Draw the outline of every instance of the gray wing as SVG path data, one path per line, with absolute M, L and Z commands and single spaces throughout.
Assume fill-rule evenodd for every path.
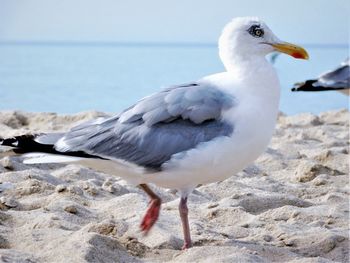
M 314 85 L 315 87 L 320 86 L 332 88 L 350 88 L 350 74 L 349 59 L 348 59 L 342 63 L 339 67 L 334 70 L 325 73 L 321 75 L 315 83 L 313 83 L 313 87 Z
M 172 155 L 194 148 L 200 143 L 209 141 L 217 137 L 230 135 L 233 131 L 233 126 L 221 120 L 222 111 L 234 106 L 234 98 L 211 86 L 197 83 L 189 84 L 171 87 L 143 99 L 117 116 L 98 122 L 92 122 L 75 127 L 64 136 L 55 146 L 58 151 L 82 151 L 105 158 L 116 159 L 121 159 L 147 168 L 160 169 L 162 164 L 170 159 Z

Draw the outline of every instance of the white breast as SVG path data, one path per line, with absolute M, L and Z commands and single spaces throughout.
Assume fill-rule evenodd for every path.
M 200 144 L 198 147 L 187 152 L 185 156 L 177 159 L 176 156 L 167 164 L 164 167 L 164 171 L 160 173 L 152 175 L 148 175 L 147 179 L 151 182 L 163 187 L 180 189 L 201 184 L 224 180 L 228 177 L 240 171 L 255 160 L 266 148 L 273 133 L 278 112 L 279 96 L 279 83 L 276 75 L 273 69 L 268 69 L 267 72 L 260 72 L 263 76 L 246 80 L 234 78 L 227 73 L 212 76 L 211 80 L 215 83 L 218 78 L 220 86 L 223 90 L 232 94 L 236 99 L 236 104 L 234 107 L 223 114 L 223 119 L 228 122 L 233 124 L 234 128 L 233 134 L 229 137 L 221 137 L 209 142 Z

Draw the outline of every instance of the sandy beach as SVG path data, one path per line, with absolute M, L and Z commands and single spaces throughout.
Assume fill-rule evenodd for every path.
M 324 112 L 317 116 L 307 113 L 291 116 L 280 114 L 275 133 L 267 151 L 253 164 L 241 172 L 222 182 L 199 186 L 189 198 L 191 232 L 193 236 L 194 247 L 181 252 L 182 233 L 178 209 L 179 196 L 172 190 L 154 188 L 164 201 L 159 221 L 146 237 L 140 233 L 139 224 L 149 201 L 142 191 L 117 177 L 97 172 L 75 164 L 23 165 L 19 156 L 7 157 L 3 147 L 0 153 L 0 262 L 280 262 L 305 263 L 349 262 L 349 111 L 343 110 Z M 0 138 L 28 133 L 64 131 L 76 124 L 106 114 L 98 112 L 85 112 L 73 115 L 59 115 L 52 113 L 31 113 L 12 111 L 0 113 Z

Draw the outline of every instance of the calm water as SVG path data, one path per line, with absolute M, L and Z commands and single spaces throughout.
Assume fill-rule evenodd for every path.
M 218 57 L 216 47 L 209 45 L 178 46 L 174 45 L 62 45 L 26 45 L 0 45 L 0 110 L 10 110 L 17 109 L 36 112 L 41 111 L 64 113 L 72 113 L 89 110 L 96 110 L 110 112 L 118 112 L 144 96 L 157 91 L 162 87 L 173 84 L 178 84 L 194 80 L 206 75 L 222 71 L 223 67 Z M 282 84 L 281 110 L 289 115 L 301 112 L 309 112 L 318 113 L 322 111 L 348 107 L 348 98 L 336 92 L 308 93 L 293 93 L 289 91 L 293 83 L 316 76 L 323 72 L 336 66 L 349 55 L 347 48 L 337 47 L 319 48 L 306 46 L 310 55 L 310 61 L 296 60 L 284 55 L 278 57 L 275 64 Z

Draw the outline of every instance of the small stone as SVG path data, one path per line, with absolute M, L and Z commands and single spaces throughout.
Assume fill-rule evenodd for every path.
M 346 238 L 344 236 L 340 236 L 340 235 L 336 237 L 336 240 L 339 242 L 343 242 Z
M 292 240 L 284 240 L 281 242 L 283 242 L 285 246 L 294 246 L 295 244 L 296 243 Z
M 240 195 L 236 193 L 232 195 L 231 198 L 232 199 L 239 199 L 240 197 Z
M 78 211 L 76 207 L 72 205 L 66 207 L 63 209 L 67 212 L 72 214 L 76 214 Z
M 144 256 L 149 249 L 149 248 L 135 238 L 131 237 L 125 237 L 123 241 L 122 242 L 123 245 L 128 251 L 131 255 L 139 257 L 144 257 Z
M 36 193 L 38 193 L 43 192 L 46 186 L 43 182 L 36 179 L 31 179 L 24 182 L 24 184 L 18 190 L 21 194 L 22 195 L 30 195 Z
M 116 225 L 110 222 L 106 223 L 102 223 L 94 225 L 93 226 L 89 228 L 88 232 L 95 232 L 102 235 L 116 235 L 117 231 Z
M 210 204 L 206 207 L 210 209 L 213 208 L 217 207 L 219 204 L 215 203 L 214 204 Z
M 350 153 L 349 152 L 347 148 L 343 148 L 341 151 L 341 153 L 346 154 Z
M 331 218 L 326 220 L 326 224 L 331 225 L 329 224 L 334 224 L 335 221 Z
M 115 183 L 113 184 L 108 186 L 103 190 L 105 190 L 115 195 L 119 196 L 129 193 L 129 191 L 123 186 L 117 183 Z
M 14 199 L 3 196 L 1 197 L 0 198 L 0 203 L 6 207 L 9 208 L 14 208 L 18 206 L 17 200 L 16 202 Z
M 278 240 L 284 240 L 286 235 L 286 233 L 282 232 L 277 235 Z
M 217 217 L 218 215 L 218 210 L 213 210 L 209 212 L 207 216 L 207 218 L 212 219 Z
M 106 180 L 102 185 L 102 189 L 110 193 L 114 193 L 116 190 L 116 189 L 113 184 L 110 180 Z
M 83 189 L 88 193 L 93 196 L 96 196 L 98 192 L 98 190 L 93 184 L 86 182 L 83 185 Z
M 336 246 L 336 238 L 334 237 L 329 237 L 324 239 L 320 242 L 319 246 L 322 252 L 327 253 L 334 249 Z
M 320 178 L 314 178 L 316 179 L 312 180 L 312 182 L 315 186 L 319 186 L 324 185 L 327 183 L 327 180 Z
M 314 126 L 317 126 L 322 124 L 322 122 L 318 116 L 313 116 L 315 117 L 311 119 L 310 124 Z
M 98 194 L 98 190 L 94 187 L 90 187 L 87 189 L 86 190 L 90 195 L 95 196 Z
M 108 179 L 107 179 L 103 182 L 102 187 L 104 187 L 109 186 L 113 184 L 112 180 Z
M 322 162 L 326 161 L 326 160 L 333 155 L 332 151 L 328 150 L 326 150 L 322 152 L 315 157 L 315 159 Z
M 334 175 L 338 175 L 343 174 L 337 170 L 334 170 L 328 167 L 314 162 L 308 161 L 302 161 L 304 162 L 300 162 L 299 166 L 297 168 L 295 173 L 297 182 L 309 182 L 316 178 L 317 176 L 321 174 Z
M 273 237 L 272 239 L 272 236 L 268 235 L 264 235 L 263 238 L 264 241 L 268 242 L 272 241 Z
M 14 170 L 13 162 L 11 160 L 9 156 L 6 156 L 0 160 L 0 164 L 6 169 L 10 170 Z
M 249 224 L 247 223 L 245 223 L 240 226 L 244 228 L 249 228 Z
M 67 190 L 67 186 L 65 185 L 57 185 L 55 189 L 57 191 L 55 192 L 59 192 L 57 193 L 63 192 Z
M 301 213 L 299 211 L 293 211 L 291 215 L 293 217 L 291 218 L 295 218 Z

